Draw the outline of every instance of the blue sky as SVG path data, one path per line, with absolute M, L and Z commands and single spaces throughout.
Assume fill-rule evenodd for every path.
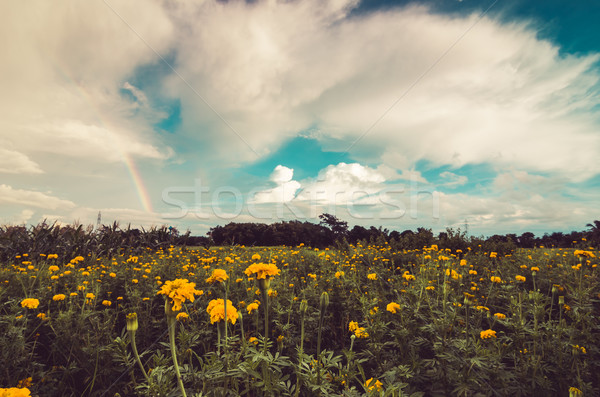
M 4 37 L 0 77 L 0 104 L 4 111 L 0 123 L 0 224 L 34 224 L 42 220 L 94 224 L 99 211 L 105 223 L 115 220 L 135 226 L 172 225 L 203 235 L 211 226 L 232 222 L 272 222 L 293 219 L 315 221 L 325 211 L 355 224 L 401 230 L 428 227 L 437 232 L 468 223 L 470 232 L 477 235 L 581 230 L 600 215 L 600 39 L 598 2 L 474 0 L 387 1 L 383 0 L 227 1 L 184 2 L 95 0 L 84 2 L 71 1 L 50 5 L 41 0 L 0 5 L 0 37 Z

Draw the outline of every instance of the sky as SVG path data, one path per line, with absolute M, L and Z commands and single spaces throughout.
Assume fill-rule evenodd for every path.
M 585 230 L 587 224 L 600 217 L 600 46 L 600 2 L 549 0 L 430 0 L 426 1 L 344 0 L 165 1 L 131 0 L 48 1 L 0 2 L 0 225 L 29 225 L 41 222 L 96 224 L 99 212 L 102 222 L 143 227 L 170 225 L 202 236 L 212 227 L 234 222 L 275 222 L 295 219 L 318 223 L 318 215 L 329 212 L 353 225 L 382 227 L 400 231 L 425 227 L 439 233 L 448 227 L 466 229 L 472 235 Z

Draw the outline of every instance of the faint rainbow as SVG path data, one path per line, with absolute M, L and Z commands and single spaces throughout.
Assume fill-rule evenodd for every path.
M 141 205 L 146 212 L 154 212 L 149 194 L 143 178 L 132 156 L 119 146 L 118 151 L 121 158 L 127 169 L 129 175 L 133 184 Z M 53 58 L 55 69 L 61 77 L 73 86 L 77 88 L 77 92 L 81 98 L 87 102 L 94 111 L 96 117 L 99 124 L 103 127 L 109 129 L 113 127 L 108 117 L 105 116 L 92 95 L 88 92 L 86 88 L 73 79 L 68 72 L 66 67 L 62 67 L 57 59 Z

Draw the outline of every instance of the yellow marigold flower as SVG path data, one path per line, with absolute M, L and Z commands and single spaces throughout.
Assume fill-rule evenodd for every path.
M 496 276 L 492 276 L 491 279 L 492 282 L 495 283 L 501 283 L 502 281 L 500 277 Z
M 499 319 L 505 319 L 506 317 L 506 315 L 502 313 L 495 313 L 494 316 Z
M 108 300 L 103 300 L 102 302 L 102 306 L 103 305 L 107 307 L 110 307 L 112 304 L 112 302 Z
M 53 265 L 48 268 L 49 272 L 54 272 L 59 270 L 59 267 L 55 265 Z
M 496 338 L 496 331 L 489 329 L 487 330 L 481 331 L 480 334 L 481 339 L 483 339 Z
M 192 303 L 195 299 L 194 295 L 202 295 L 204 291 L 199 291 L 195 289 L 195 283 L 190 282 L 186 279 L 167 280 L 156 295 L 164 295 L 172 300 L 172 310 L 177 311 L 181 310 L 181 306 L 188 298 Z
M 433 290 L 436 288 L 433 286 L 428 286 L 424 289 L 429 290 Z
M 526 277 L 520 275 L 516 275 L 515 278 L 517 281 L 524 282 L 526 281 Z
M 276 297 L 277 295 L 277 291 L 272 289 L 268 289 L 267 293 L 269 297 Z
M 583 396 L 583 392 L 579 389 L 575 387 L 570 387 L 569 390 L 569 397 L 581 397 Z
M 58 257 L 58 255 L 56 254 L 49 254 L 47 257 L 47 259 L 57 259 Z
M 370 315 L 372 315 L 372 316 L 376 314 L 377 313 L 379 308 L 376 306 L 377 307 L 372 307 L 374 308 L 370 309 Z
M 181 312 L 177 314 L 176 319 L 177 320 L 182 322 L 190 318 L 188 314 L 184 312 Z
M 86 299 L 95 299 L 95 295 L 92 293 L 87 293 L 86 295 Z
M 70 293 L 70 295 L 71 297 L 76 296 L 79 294 L 77 292 L 74 292 Z
M 131 280 L 133 284 L 136 284 L 140 281 L 137 279 L 133 279 Z
M 66 295 L 64 294 L 57 294 L 53 296 L 52 300 L 55 301 L 61 301 L 66 299 Z
M 339 279 L 339 278 L 344 276 L 346 274 L 342 271 L 338 271 L 334 274 L 335 278 Z
M 364 387 L 369 391 L 373 391 L 375 388 L 377 391 L 381 391 L 382 387 L 382 383 L 378 380 L 376 380 L 374 381 L 372 377 L 365 382 Z
M 248 341 L 249 343 L 258 344 L 258 339 L 255 337 L 250 337 Z
M 462 259 L 459 264 L 461 265 L 459 266 L 465 266 L 467 265 L 467 261 L 466 259 Z
M 259 306 L 259 303 L 255 301 L 256 302 L 251 303 L 246 307 L 248 314 L 251 314 L 253 311 L 258 310 Z
M 37 299 L 31 298 L 27 298 L 21 301 L 21 306 L 25 308 L 32 309 L 34 309 L 38 307 L 39 305 L 39 300 Z
M 244 272 L 248 277 L 253 275 L 258 279 L 266 279 L 272 276 L 279 275 L 280 271 L 275 264 L 256 263 L 258 264 L 253 264 L 248 267 Z
M 532 272 L 536 272 L 540 271 L 539 267 L 533 266 L 535 267 L 531 267 L 530 269 Z
M 46 314 L 44 313 L 40 313 L 35 317 L 42 319 L 40 320 L 45 320 L 46 318 Z
M 368 338 L 369 336 L 368 332 L 362 327 L 358 327 L 354 332 L 355 336 L 359 338 Z
M 116 277 L 116 273 L 112 272 L 110 274 L 109 272 L 109 276 L 112 278 L 115 278 Z
M 398 303 L 394 302 L 392 302 L 387 305 L 386 310 L 392 313 L 396 313 L 397 311 L 401 309 L 401 307 Z
M 371 273 L 367 275 L 367 277 L 369 280 L 373 280 L 373 281 L 377 280 L 377 274 L 375 273 Z
M 218 283 L 223 282 L 229 278 L 225 270 L 221 269 L 214 269 L 210 277 L 206 279 L 206 282 L 209 283 L 220 282 Z
M 469 270 L 469 274 L 472 275 L 477 275 L 477 271 L 475 270 Z
M 261 256 L 258 254 L 253 254 L 251 258 L 253 261 L 257 261 L 261 259 Z
M 352 320 L 349 324 L 349 331 L 354 332 L 359 328 L 359 326 L 357 322 L 353 321 Z
M 19 381 L 17 385 L 18 388 L 27 388 L 31 386 L 33 381 L 32 377 L 28 377 L 20 380 Z
M 495 258 L 497 257 L 497 253 L 495 252 L 491 252 L 490 254 L 490 258 Z
M 0 397 L 29 397 L 31 396 L 30 391 L 28 388 L 20 388 L 13 387 L 9 388 L 0 388 Z
M 415 276 L 411 274 L 410 275 L 408 271 L 406 271 L 403 275 L 402 277 L 407 281 L 410 281 L 415 280 Z
M 575 250 L 574 252 L 574 256 L 595 258 L 595 256 L 593 252 L 591 251 L 579 250 Z
M 209 313 L 211 320 L 211 324 L 221 321 L 225 319 L 225 314 L 224 299 L 216 299 L 209 302 L 207 309 L 207 313 Z M 238 313 L 236 308 L 235 308 L 230 300 L 227 300 L 227 320 L 233 324 L 235 324 L 238 318 Z

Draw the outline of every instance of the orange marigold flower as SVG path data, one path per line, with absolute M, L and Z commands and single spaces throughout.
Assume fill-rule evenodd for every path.
M 167 280 L 157 294 L 161 294 L 172 300 L 172 310 L 177 311 L 181 310 L 181 306 L 188 298 L 192 303 L 195 299 L 194 295 L 202 295 L 204 291 L 199 291 L 195 289 L 195 283 L 190 282 L 186 279 Z
M 64 294 L 57 294 L 53 296 L 52 300 L 55 301 L 61 301 L 66 299 L 66 295 Z
M 247 276 L 254 276 L 258 279 L 265 279 L 280 274 L 280 268 L 279 270 L 275 264 L 256 263 L 258 264 L 253 264 L 248 267 L 244 272 Z
M 392 302 L 387 305 L 386 310 L 392 313 L 397 313 L 397 311 L 401 309 L 401 307 L 398 303 L 394 302 Z
M 216 299 L 209 302 L 207 309 L 207 313 L 209 313 L 211 320 L 211 324 L 221 321 L 225 319 L 225 304 L 223 299 Z M 227 300 L 227 320 L 233 324 L 235 324 L 238 318 L 238 312 L 230 300 Z
M 214 269 L 210 277 L 206 279 L 206 282 L 209 283 L 220 282 L 218 283 L 223 282 L 229 278 L 225 270 L 221 269 Z
M 21 301 L 21 306 L 25 308 L 32 309 L 34 309 L 38 307 L 39 305 L 39 300 L 37 299 L 31 298 L 27 298 Z
M 489 329 L 487 330 L 481 331 L 480 334 L 481 339 L 483 339 L 496 338 L 496 331 Z

